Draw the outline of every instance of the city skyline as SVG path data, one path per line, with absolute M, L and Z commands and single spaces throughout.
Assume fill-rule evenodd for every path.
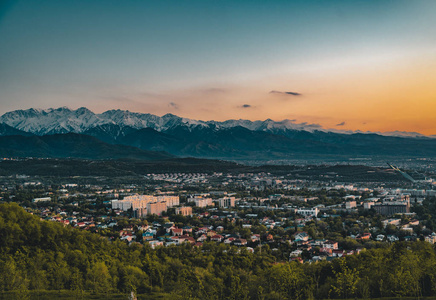
M 66 106 L 74 109 L 84 106 L 97 113 L 110 109 L 121 109 L 159 115 L 170 113 L 183 117 L 201 120 L 247 119 L 252 120 L 291 120 L 319 124 L 324 128 L 381 132 L 398 131 L 418 132 L 429 135 L 436 134 L 436 90 L 434 83 L 436 79 L 436 21 L 433 17 L 436 11 L 436 4 L 428 1 L 346 1 L 277 1 L 272 4 L 265 1 L 243 1 L 236 3 L 228 1 L 152 2 L 127 1 L 122 6 L 116 1 L 76 1 L 72 2 L 40 1 L 5 1 L 0 7 L 0 63 L 0 114 L 16 109 L 43 108 Z

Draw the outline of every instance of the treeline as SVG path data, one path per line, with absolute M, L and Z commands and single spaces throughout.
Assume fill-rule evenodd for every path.
M 250 253 L 244 248 L 237 248 L 222 244 L 206 243 L 201 247 L 194 247 L 188 244 L 154 249 L 137 244 L 129 246 L 121 241 L 110 242 L 99 235 L 77 230 L 57 223 L 44 221 L 26 212 L 16 204 L 0 204 L 0 291 L 21 291 L 21 295 L 30 290 L 68 290 L 80 296 L 85 290 L 101 294 L 121 293 L 154 294 L 164 293 L 174 299 L 306 299 L 429 296 L 436 295 L 436 256 L 432 245 L 422 241 L 396 243 L 386 248 L 373 249 L 330 262 L 307 264 L 277 261 L 268 245 L 256 248 L 254 253 Z

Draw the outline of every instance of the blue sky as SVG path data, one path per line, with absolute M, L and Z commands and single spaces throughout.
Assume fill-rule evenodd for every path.
M 97 112 L 115 108 L 159 114 L 170 112 L 190 118 L 223 120 L 230 118 L 265 119 L 296 119 L 300 122 L 316 122 L 328 127 L 340 124 L 351 129 L 419 131 L 429 133 L 436 130 L 429 114 L 435 112 L 436 92 L 431 87 L 431 68 L 436 61 L 436 1 L 174 1 L 35 1 L 3 1 L 0 8 L 0 114 L 15 109 L 68 106 L 74 108 L 85 106 Z M 390 107 L 393 117 L 383 124 L 378 113 L 371 116 L 371 111 L 385 110 Z M 302 97 L 271 94 L 271 90 L 298 92 Z M 365 120 L 359 116 L 369 103 L 372 109 Z M 403 116 L 413 106 L 413 118 Z

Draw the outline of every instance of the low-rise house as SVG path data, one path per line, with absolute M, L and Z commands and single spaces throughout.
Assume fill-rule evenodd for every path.
M 203 242 L 207 240 L 207 238 L 206 234 L 202 234 L 198 239 L 197 237 L 197 242 Z
M 157 230 L 155 229 L 154 229 L 149 228 L 149 230 L 148 228 L 146 232 L 153 233 L 151 234 L 155 235 L 157 234 Z
M 293 257 L 289 260 L 291 261 L 295 261 L 299 263 L 303 264 L 303 259 L 300 257 Z
M 145 231 L 149 229 L 149 226 L 147 225 L 140 225 L 136 228 L 138 228 L 138 230 Z
M 207 233 L 210 229 L 208 227 L 204 226 L 205 227 L 200 227 L 197 232 L 198 233 Z
M 318 240 L 313 240 L 312 239 L 311 244 L 313 247 L 318 246 L 323 247 L 323 244 L 327 242 L 327 240 L 323 239 L 316 239 Z
M 123 240 L 130 242 L 134 239 L 136 239 L 136 236 L 135 236 L 131 234 L 128 234 L 123 236 L 119 239 L 123 241 L 125 241 Z
M 295 219 L 295 221 L 294 222 L 298 225 L 304 225 L 306 223 L 304 218 L 298 218 L 300 219 Z
M 209 212 L 203 212 L 205 213 L 200 213 L 199 215 L 200 219 L 202 217 L 209 217 L 210 213 L 209 215 Z
M 401 223 L 401 219 L 386 219 L 388 220 L 383 220 L 382 223 L 385 228 L 388 225 L 392 225 L 399 226 Z
M 169 233 L 173 231 L 171 230 L 178 228 L 171 223 L 165 223 L 167 224 L 163 224 L 165 225 L 163 226 L 167 233 Z
M 215 231 L 211 230 L 207 232 L 207 236 L 210 237 L 211 237 L 217 234 Z
M 401 228 L 401 230 L 411 233 L 413 233 L 413 228 L 406 224 L 407 225 L 403 225 Z
M 357 236 L 356 239 L 363 240 L 369 240 L 371 237 L 371 233 L 364 233 L 362 234 Z
M 175 236 L 182 236 L 183 232 L 183 229 L 179 228 L 173 228 L 172 230 L 171 228 L 172 235 Z
M 191 226 L 185 226 L 182 228 L 184 233 L 186 234 L 187 233 L 192 233 L 192 231 L 193 231 Z
M 381 234 L 379 234 L 378 236 L 377 234 L 376 241 L 383 241 L 385 238 L 385 236 Z
M 320 253 L 323 253 L 327 255 L 327 256 L 331 256 L 333 252 L 333 249 L 329 248 L 320 248 Z M 335 250 L 337 250 L 336 248 Z
M 419 220 L 413 220 L 409 222 L 409 226 L 418 226 L 420 222 Z
M 399 238 L 397 236 L 393 235 L 388 235 L 387 238 L 388 241 L 391 242 L 399 241 Z
M 243 239 L 235 239 L 233 242 L 234 245 L 239 246 L 245 246 L 247 244 L 247 240 Z
M 154 236 L 153 233 L 149 232 L 146 232 L 142 234 L 142 237 L 143 241 L 152 240 L 153 240 Z
M 260 236 L 259 234 L 255 234 L 251 236 L 251 241 L 254 242 L 259 242 L 260 240 Z
M 347 253 L 343 250 L 332 250 L 332 256 L 335 257 L 341 257 Z
M 425 241 L 431 243 L 431 244 L 435 244 L 436 242 L 436 233 L 433 232 L 432 234 L 425 237 Z
M 172 241 L 168 241 L 170 242 L 166 242 L 165 245 L 165 246 L 169 247 L 167 246 L 173 246 L 171 245 L 177 246 L 178 244 L 178 242 Z
M 321 245 L 323 246 L 321 247 L 330 249 L 334 250 L 337 250 L 338 248 L 338 242 L 334 241 L 327 241 Z
M 254 249 L 251 247 L 246 247 L 246 250 L 251 253 L 254 253 Z
M 69 225 L 70 223 L 70 221 L 68 220 L 61 220 L 60 222 L 65 226 Z
M 154 249 L 159 246 L 163 246 L 164 245 L 162 241 L 154 240 L 150 240 L 152 241 L 148 241 L 148 242 L 152 249 Z
M 305 232 L 298 232 L 300 233 L 296 233 L 294 236 L 296 242 L 301 241 L 308 241 L 309 239 L 309 235 Z
M 297 257 L 301 255 L 303 251 L 298 249 L 296 250 L 295 250 L 290 253 L 290 257 Z
M 236 239 L 234 237 L 230 237 L 224 240 L 225 245 L 226 244 L 230 244 Z
M 211 237 L 211 241 L 220 242 L 222 241 L 224 237 L 221 235 L 215 235 Z
M 178 237 L 179 243 L 188 242 L 192 244 L 195 244 L 196 242 L 194 238 L 190 236 L 186 235 L 183 235 Z

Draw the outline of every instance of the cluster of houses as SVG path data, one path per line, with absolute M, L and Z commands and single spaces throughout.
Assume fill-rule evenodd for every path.
M 252 234 L 243 238 L 238 234 L 226 233 L 226 228 L 220 225 L 215 227 L 211 226 L 192 227 L 188 226 L 178 227 L 166 217 L 165 223 L 153 222 L 148 225 L 129 225 L 117 231 L 119 238 L 128 243 L 140 243 L 147 244 L 154 248 L 162 246 L 180 245 L 184 243 L 189 243 L 194 246 L 200 246 L 207 241 L 243 247 L 252 252 L 257 245 L 276 242 L 271 234 Z M 331 240 L 313 240 L 306 231 L 298 231 L 287 241 L 281 240 L 277 242 L 287 242 L 290 246 L 289 260 L 306 261 L 330 260 L 337 257 L 359 253 L 363 249 L 346 250 L 340 249 L 337 241 Z M 45 209 L 40 212 L 43 219 L 62 223 L 66 226 L 70 225 L 83 230 L 97 230 L 107 228 L 117 228 L 118 224 L 116 220 L 111 217 L 103 216 L 97 216 L 103 222 L 96 222 L 93 216 L 80 217 L 75 215 L 69 215 L 64 211 L 58 212 L 54 215 L 49 209 Z M 233 223 L 239 218 L 243 221 L 242 228 L 251 229 L 253 220 L 263 225 L 269 230 L 284 225 L 283 220 L 279 221 L 267 217 L 259 218 L 257 214 L 247 214 L 244 218 L 240 218 L 234 213 L 223 215 L 214 214 L 215 210 L 201 212 L 196 215 L 200 218 L 215 220 L 226 218 Z M 399 237 L 392 235 L 371 235 L 371 233 L 362 233 L 348 236 L 363 243 L 369 240 L 393 242 L 398 241 Z M 412 228 L 420 224 L 418 220 L 412 220 L 405 224 L 401 224 L 401 219 L 390 218 L 383 221 L 383 226 L 393 225 L 401 229 Z M 296 227 L 303 229 L 307 222 L 317 218 L 309 214 L 307 216 L 299 218 L 293 220 Z M 424 237 L 428 243 L 436 244 L 436 232 Z M 416 235 L 411 232 L 409 237 L 404 238 L 408 240 L 418 239 Z
M 105 201 L 107 215 L 126 217 L 129 216 L 127 212 L 133 211 L 133 217 L 143 218 L 153 215 L 161 215 L 172 207 L 178 215 L 193 216 L 201 220 L 202 224 L 224 224 L 224 219 L 235 225 L 236 221 L 243 229 L 251 229 L 253 234 L 248 235 L 246 230 L 242 237 L 238 234 L 228 233 L 235 231 L 221 226 L 204 226 L 198 227 L 182 226 L 178 227 L 167 218 L 165 223 L 152 222 L 147 226 L 119 226 L 115 218 L 97 214 L 97 209 L 85 216 L 74 212 L 69 214 L 65 211 L 42 208 L 41 213 L 42 218 L 85 230 L 96 230 L 110 228 L 116 237 L 128 243 L 141 243 L 148 244 L 152 247 L 176 245 L 187 243 L 198 246 L 207 241 L 245 247 L 250 251 L 259 244 L 280 242 L 289 243 L 290 259 L 299 261 L 310 256 L 312 261 L 328 259 L 358 253 L 360 249 L 346 251 L 340 249 L 337 241 L 329 240 L 312 240 L 308 234 L 303 231 L 307 223 L 313 220 L 321 220 L 325 217 L 340 217 L 341 211 L 358 212 L 358 208 L 375 209 L 386 218 L 381 224 L 385 227 L 392 225 L 397 229 L 410 234 L 402 239 L 417 239 L 415 227 L 421 224 L 409 211 L 410 206 L 422 202 L 423 197 L 431 195 L 426 191 L 414 190 L 376 189 L 357 188 L 352 185 L 331 186 L 331 188 L 346 191 L 342 203 L 331 206 L 320 205 L 315 193 L 319 189 L 325 189 L 325 186 L 308 188 L 312 196 L 291 196 L 283 194 L 277 194 L 256 198 L 249 195 L 240 199 L 233 194 L 222 191 L 210 191 L 204 194 L 188 195 L 186 203 L 181 203 L 176 191 L 172 190 L 155 196 L 134 194 L 132 189 L 98 191 L 106 200 L 124 196 L 119 193 L 126 193 L 122 200 Z M 275 178 L 266 174 L 241 174 L 237 176 L 226 176 L 222 174 L 215 175 L 225 177 L 225 182 L 232 183 L 244 182 L 251 186 L 259 186 L 272 185 L 280 187 L 286 186 L 290 189 L 300 189 L 296 182 Z M 268 233 L 276 227 L 285 227 L 286 218 L 277 219 L 264 217 L 263 210 L 279 210 L 296 213 L 292 220 L 298 232 L 290 239 L 274 241 L 274 236 Z M 368 240 L 394 242 L 400 238 L 392 233 L 384 235 L 370 228 L 373 234 L 366 232 L 348 236 L 362 243 Z M 190 176 L 183 174 L 162 175 L 150 174 L 153 179 L 173 182 L 195 180 L 207 180 L 208 175 L 200 174 Z M 36 206 L 46 206 L 44 202 L 51 202 L 54 197 L 42 197 L 32 199 Z M 413 219 L 406 224 L 400 219 L 391 217 L 396 213 L 401 213 Z M 264 225 L 267 230 L 267 234 L 259 235 L 252 227 L 256 225 Z M 433 245 L 436 241 L 436 233 L 422 237 Z M 61 191 L 65 197 L 68 188 L 75 189 L 79 187 L 68 185 Z M 79 206 L 75 199 L 70 205 Z M 365 198 L 373 191 L 375 196 Z M 96 201 L 90 199 L 86 199 L 88 204 Z M 245 208 L 249 209 L 250 214 L 245 214 Z M 83 193 L 83 198 L 90 196 Z M 363 192 L 367 195 L 362 198 Z
M 302 255 L 305 250 L 311 257 L 310 261 L 330 260 L 336 258 L 341 257 L 345 255 L 350 255 L 359 253 L 363 250 L 360 247 L 355 250 L 345 250 L 339 249 L 338 241 L 326 240 L 325 239 L 319 240 L 312 240 L 309 235 L 305 232 L 299 232 L 294 235 L 294 240 L 289 242 L 296 245 L 297 249 L 291 252 L 289 259 L 293 261 L 303 262 Z M 316 249 L 319 251 L 314 251 Z
M 121 241 L 122 239 L 130 243 L 133 242 L 141 242 L 145 244 L 149 244 L 152 248 L 159 246 L 164 246 L 179 245 L 183 243 L 189 243 L 195 246 L 201 246 L 206 241 L 220 242 L 237 246 L 246 246 L 249 241 L 242 239 L 239 235 L 227 234 L 223 233 L 224 228 L 221 226 L 217 226 L 214 231 L 211 227 L 202 227 L 194 229 L 190 226 L 185 226 L 181 228 L 176 227 L 171 221 L 162 225 L 158 222 L 154 222 L 149 226 L 142 226 L 135 231 L 133 226 L 126 227 L 119 232 Z M 260 235 L 253 235 L 250 241 L 255 242 L 260 242 Z M 137 240 L 138 236 L 136 233 L 141 229 L 140 241 Z M 158 236 L 158 232 L 164 232 L 162 235 Z M 253 251 L 253 249 L 249 247 L 248 251 Z

